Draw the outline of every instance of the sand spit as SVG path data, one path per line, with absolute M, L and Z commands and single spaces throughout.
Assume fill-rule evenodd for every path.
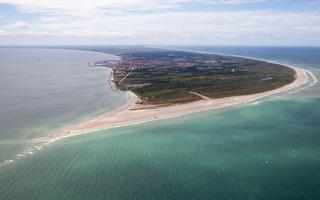
M 127 92 L 128 100 L 126 104 L 111 112 L 91 119 L 85 122 L 66 127 L 63 130 L 53 133 L 41 138 L 35 138 L 30 144 L 26 146 L 25 150 L 17 154 L 15 158 L 1 162 L 0 163 L 0 167 L 14 163 L 18 160 L 31 155 L 47 146 L 52 144 L 59 140 L 70 137 L 90 132 L 119 127 L 143 123 L 146 122 L 177 117 L 193 113 L 206 111 L 249 103 L 259 103 L 264 98 L 273 95 L 279 94 L 286 91 L 290 94 L 312 86 L 318 82 L 318 81 L 310 71 L 290 66 L 296 71 L 296 78 L 294 82 L 277 89 L 261 93 L 249 95 L 237 96 L 215 99 L 211 99 L 204 96 L 201 100 L 190 103 L 167 106 L 155 106 L 150 109 L 141 109 L 141 105 L 137 105 L 136 102 L 140 100 L 133 92 Z
M 296 72 L 296 80 L 290 84 L 274 90 L 250 95 L 237 96 L 214 99 L 209 99 L 205 98 L 201 100 L 189 103 L 176 105 L 158 107 L 151 109 L 136 109 L 136 103 L 139 99 L 131 92 L 128 92 L 129 100 L 127 104 L 114 111 L 79 124 L 65 128 L 59 135 L 62 137 L 67 137 L 93 131 L 118 127 L 156 120 L 176 117 L 197 112 L 206 111 L 231 106 L 247 103 L 272 95 L 290 90 L 298 87 L 304 84 L 309 80 L 305 70 L 298 68 L 293 68 Z

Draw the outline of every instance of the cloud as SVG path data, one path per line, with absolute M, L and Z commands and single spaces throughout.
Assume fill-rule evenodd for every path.
M 20 10 L 27 12 L 39 12 L 62 13 L 70 15 L 86 15 L 88 14 L 102 12 L 106 10 L 108 11 L 112 10 L 125 11 L 129 9 L 140 10 L 153 10 L 175 8 L 180 8 L 188 4 L 234 4 L 255 3 L 262 2 L 268 0 L 92 0 L 88 1 L 70 0 L 48 0 L 44 1 L 32 0 L 0 0 L 0 3 L 2 3 L 14 6 Z
M 265 2 L 269 0 L 181 0 L 182 3 L 187 3 L 194 2 L 206 4 L 239 4 L 256 3 Z
M 19 21 L 7 26 L 2 27 L 0 42 L 7 43 L 15 37 L 22 39 L 18 41 L 58 44 L 56 42 L 71 44 L 75 43 L 102 44 L 199 44 L 241 44 L 245 45 L 256 44 L 276 44 L 280 45 L 297 44 L 320 44 L 320 12 L 303 11 L 305 12 L 284 11 L 260 10 L 224 11 L 215 11 L 193 10 L 173 9 L 189 4 L 235 4 L 258 3 L 266 0 L 164 0 L 160 1 L 150 0 L 94 0 L 88 1 L 64 0 L 46 1 L 24 0 L 0 0 L 16 7 L 23 11 L 39 13 L 43 15 L 36 20 L 26 22 Z M 140 11 L 133 12 L 130 8 L 135 8 Z M 144 12 L 149 9 L 158 11 L 152 12 Z
M 6 35 L 24 35 L 28 34 L 29 30 L 29 23 L 22 21 L 17 21 L 13 23 L 0 27 L 0 33 L 1 37 L 5 36 Z
M 26 29 L 30 26 L 29 25 L 27 22 L 20 21 L 18 21 L 14 23 L 8 26 L 11 27 L 18 29 Z
M 43 17 L 39 20 L 29 25 L 22 22 L 17 22 L 9 29 L 4 29 L 9 34 L 35 36 L 39 36 L 51 38 L 74 38 L 69 42 L 104 44 L 115 44 L 119 43 L 126 44 L 138 44 L 140 43 L 159 44 L 249 44 L 290 44 L 317 40 L 319 45 L 320 27 L 320 12 L 287 12 L 265 11 L 230 11 L 208 12 L 199 11 L 197 12 L 181 12 L 136 14 L 107 16 L 107 14 L 103 17 L 95 17 L 95 16 L 80 18 L 70 16 L 50 17 Z M 21 27 L 18 32 L 11 29 Z M 22 27 L 30 27 L 26 29 Z

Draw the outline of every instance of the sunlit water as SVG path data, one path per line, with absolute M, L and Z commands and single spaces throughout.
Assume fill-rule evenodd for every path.
M 320 199 L 318 188 L 320 184 L 320 114 L 319 83 L 289 95 L 287 94 L 272 100 L 227 109 L 195 114 L 174 119 L 158 121 L 97 132 L 61 140 L 28 157 L 0 168 L 0 199 L 200 199 Z M 242 55 L 270 60 L 299 66 L 309 69 L 319 79 L 320 50 L 316 48 L 289 48 L 281 49 L 259 48 L 239 48 L 189 47 L 186 49 Z M 94 98 L 101 103 L 93 106 L 92 113 L 97 113 L 107 107 L 103 102 L 110 102 L 110 98 L 123 99 L 121 95 L 113 96 L 111 91 L 105 88 L 105 69 L 86 69 L 82 77 L 96 76 L 91 83 L 94 92 L 108 91 L 102 102 L 99 95 L 92 97 L 92 93 L 88 94 L 89 102 L 95 103 Z M 61 121 L 52 124 L 52 129 L 63 126 L 70 112 L 75 116 L 83 117 L 86 110 L 91 110 L 92 103 L 87 108 L 78 113 L 72 109 L 61 111 Z M 41 128 L 39 132 L 18 133 L 14 135 L 2 134 L 4 143 L 8 137 L 14 146 L 17 138 L 31 138 L 42 133 Z M 73 65 L 74 74 L 81 73 L 81 66 L 86 64 Z M 83 60 L 96 60 L 92 56 L 97 54 L 85 52 L 90 57 L 80 56 Z M 33 127 L 44 126 L 34 122 L 31 129 L 39 130 Z M 77 99 L 72 92 L 69 98 Z M 109 109 L 116 107 L 115 103 Z M 41 124 L 46 124 L 46 118 Z M 67 53 L 65 49 L 63 55 Z

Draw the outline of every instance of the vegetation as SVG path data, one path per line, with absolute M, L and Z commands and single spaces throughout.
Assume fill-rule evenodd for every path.
M 131 90 L 141 98 L 144 104 L 162 104 L 183 103 L 202 99 L 199 95 L 193 94 L 196 93 L 212 98 L 218 98 L 231 96 L 252 94 L 272 90 L 293 82 L 295 78 L 295 71 L 288 67 L 276 64 L 242 58 L 227 56 L 221 56 L 209 54 L 203 54 L 179 51 L 166 51 L 162 50 L 142 51 L 137 52 L 126 52 L 122 54 L 118 52 L 122 59 L 118 66 L 114 68 L 114 80 L 117 87 L 121 90 Z

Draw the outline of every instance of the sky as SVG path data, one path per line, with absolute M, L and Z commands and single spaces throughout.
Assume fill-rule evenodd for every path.
M 85 0 L 0 0 L 0 45 L 140 45 L 233 45 L 256 46 L 320 46 L 320 0 Z

